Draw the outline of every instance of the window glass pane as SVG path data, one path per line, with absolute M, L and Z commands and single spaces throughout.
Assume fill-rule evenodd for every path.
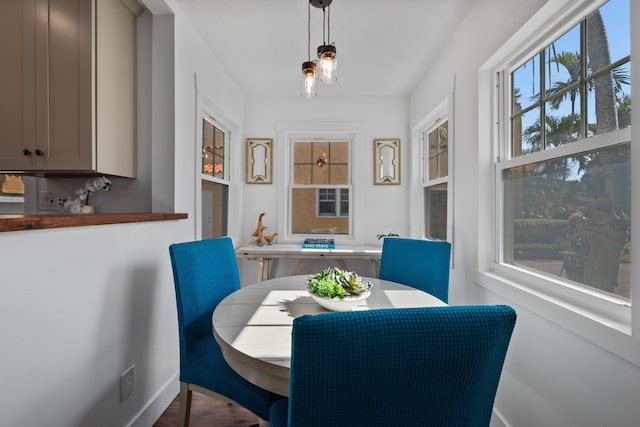
M 448 187 L 446 183 L 424 188 L 424 194 L 425 232 L 425 238 L 447 240 L 447 195 Z
M 588 83 L 589 90 L 587 103 L 588 117 L 588 135 L 602 134 L 613 130 L 625 128 L 631 125 L 631 98 L 630 75 L 630 64 L 626 63 L 610 72 L 601 75 Z
M 448 175 L 448 122 L 446 122 L 428 134 L 428 153 L 429 161 L 428 165 L 429 171 L 429 180 L 445 177 Z
M 335 189 L 318 189 L 318 216 L 337 216 L 337 207 Z
M 580 25 L 578 24 L 551 44 L 545 49 L 546 65 L 545 73 L 546 77 L 545 86 L 545 97 L 549 97 L 580 81 L 582 77 L 582 72 L 580 36 Z
M 221 179 L 224 179 L 225 141 L 225 133 L 221 130 L 216 127 L 214 135 L 215 135 L 214 146 L 214 160 L 213 162 L 214 176 Z
M 631 109 L 630 88 L 631 73 L 629 60 L 630 48 L 629 0 L 610 0 L 595 12 L 543 49 L 544 64 L 540 62 L 540 54 L 535 55 L 511 74 L 512 82 L 512 156 L 514 157 L 630 126 L 630 113 Z M 541 132 L 538 113 L 541 101 L 546 102 L 545 132 Z M 538 91 L 539 76 L 545 76 L 542 83 L 542 92 Z M 585 57 L 587 61 L 587 72 L 583 69 Z M 586 97 L 585 103 L 581 103 L 581 97 Z M 540 93 L 544 94 L 544 100 L 540 100 Z
M 312 166 L 316 163 L 312 160 L 311 149 L 311 142 L 296 142 L 293 146 L 293 158 L 294 162 L 293 171 L 293 184 L 311 184 L 312 180 Z
M 340 198 L 340 216 L 348 216 L 349 214 L 349 190 L 347 189 L 341 189 Z
M 311 142 L 296 142 L 294 145 L 294 164 L 308 164 L 313 163 L 311 152 Z
M 294 177 L 294 184 L 301 184 L 299 185 L 311 184 L 312 165 L 294 165 L 294 169 L 293 173 Z
M 330 177 L 330 184 L 337 185 L 343 185 L 348 184 L 349 180 L 348 177 L 349 169 L 348 165 L 330 164 L 328 168 L 329 173 Z
M 224 179 L 225 151 L 225 140 L 226 136 L 225 132 L 217 127 L 212 123 L 207 120 L 203 120 L 202 164 L 202 173 L 217 178 Z
M 292 145 L 293 153 L 293 179 L 291 191 L 291 205 L 290 216 L 292 234 L 349 234 L 350 230 L 349 203 L 349 189 L 342 187 L 350 184 L 349 148 L 349 141 L 317 141 L 293 141 Z M 306 188 L 301 186 L 312 186 Z
M 292 188 L 292 194 L 291 225 L 293 234 L 349 234 L 349 217 L 335 216 L 337 202 L 334 188 L 324 192 L 319 191 L 325 189 L 305 188 Z M 334 216 L 322 216 L 315 214 L 317 209 L 329 213 Z M 323 198 L 316 201 L 316 197 Z M 331 202 L 327 201 L 331 197 Z
M 574 282 L 627 298 L 630 294 L 630 237 L 631 217 L 630 144 L 624 144 L 607 149 L 512 168 L 504 172 L 504 262 L 518 265 L 554 276 L 566 278 Z
M 512 73 L 512 93 L 513 109 L 514 113 L 528 107 L 538 100 L 540 95 L 540 56 L 536 55 L 522 65 Z
M 203 122 L 203 135 L 202 158 L 202 173 L 213 176 L 213 166 L 214 158 L 213 160 L 214 144 L 214 128 L 213 124 L 205 120 Z
M 315 165 L 311 167 L 312 183 L 317 185 L 320 184 L 329 184 L 329 176 L 330 168 L 324 164 L 323 166 Z
M 316 163 L 317 162 L 319 166 L 329 161 L 329 142 L 312 142 L 312 157 Z
M 550 101 L 546 103 L 546 148 L 549 148 L 561 145 L 565 143 L 581 139 L 580 102 L 580 87 L 574 89 L 564 93 L 563 95 L 550 98 Z
M 540 108 L 535 108 L 525 113 L 514 117 L 512 121 L 512 156 L 515 157 L 541 150 Z
M 330 142 L 330 162 L 333 164 L 347 164 L 349 160 L 348 155 L 348 142 Z
M 224 236 L 228 235 L 228 185 L 202 180 L 202 239 Z
M 629 0 L 611 0 L 587 18 L 587 38 L 589 69 L 589 73 L 593 73 L 603 69 L 609 65 L 630 55 L 630 13 Z

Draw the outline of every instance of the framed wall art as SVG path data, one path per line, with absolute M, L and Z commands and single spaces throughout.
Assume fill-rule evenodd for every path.
M 272 156 L 273 140 L 270 138 L 246 138 L 246 184 L 272 184 Z
M 374 185 L 400 185 L 400 139 L 396 138 L 388 138 L 386 139 L 374 139 Z

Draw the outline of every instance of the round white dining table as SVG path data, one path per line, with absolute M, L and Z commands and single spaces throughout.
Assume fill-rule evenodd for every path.
M 307 291 L 307 275 L 301 275 L 276 278 L 241 288 L 223 299 L 213 312 L 212 319 L 213 334 L 220 346 L 225 360 L 237 373 L 255 385 L 283 396 L 287 396 L 289 388 L 289 374 L 291 351 L 291 336 L 293 319 L 304 314 L 314 314 L 328 312 L 312 299 Z M 420 290 L 393 282 L 372 278 L 364 278 L 373 284 L 370 297 L 355 308 L 355 310 L 440 306 L 447 305 L 433 296 Z

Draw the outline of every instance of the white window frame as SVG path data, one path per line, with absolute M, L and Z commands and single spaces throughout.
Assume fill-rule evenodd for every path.
M 230 164 L 231 166 L 230 157 L 231 131 L 225 126 L 217 120 L 210 114 L 204 113 L 202 117 L 201 126 L 204 126 L 204 121 L 208 122 L 223 132 L 225 137 L 224 153 L 223 155 L 224 159 L 223 168 L 223 178 L 219 178 L 202 172 L 202 168 L 201 159 L 199 169 L 201 177 L 204 180 L 229 186 L 231 182 L 231 177 Z M 200 147 L 202 144 L 202 139 L 204 135 L 201 129 L 202 133 L 200 137 Z
M 201 113 L 197 118 L 196 134 L 195 183 L 195 187 L 198 191 L 195 200 L 195 216 L 196 234 L 202 239 L 202 181 L 207 181 L 223 185 L 227 187 L 227 205 L 226 209 L 227 225 L 227 235 L 231 235 L 232 223 L 231 207 L 233 202 L 233 198 L 231 173 L 232 133 L 229 126 L 227 126 L 220 120 L 216 119 L 212 108 L 208 107 L 208 103 L 206 100 L 201 104 Z M 225 138 L 224 158 L 223 169 L 223 178 L 220 178 L 206 174 L 202 172 L 202 146 L 204 135 L 203 127 L 205 121 L 210 122 L 213 126 L 223 131 Z
M 411 221 L 412 235 L 417 235 L 427 239 L 427 228 L 425 222 L 426 216 L 424 194 L 425 188 L 444 183 L 447 183 L 447 241 L 452 242 L 454 230 L 453 225 L 453 185 L 454 153 L 451 149 L 454 139 L 453 106 L 454 94 L 452 91 L 446 98 L 441 101 L 413 127 L 412 136 L 413 141 L 412 148 L 419 155 L 413 156 L 419 163 L 410 165 L 420 172 L 411 178 L 418 177 L 419 181 L 416 186 L 412 184 L 413 191 L 418 192 L 417 197 L 411 197 L 412 200 L 418 201 L 421 205 L 417 206 L 410 202 Z M 424 138 L 430 132 L 446 121 L 448 122 L 448 173 L 446 177 L 429 180 L 428 161 L 428 141 Z M 453 255 L 452 257 L 452 269 L 453 267 Z
M 319 236 L 325 238 L 332 238 L 335 240 L 353 240 L 353 229 L 354 217 L 353 208 L 354 204 L 353 197 L 354 193 L 353 188 L 354 167 L 353 162 L 353 150 L 355 138 L 351 135 L 332 134 L 310 137 L 304 134 L 300 135 L 290 135 L 287 146 L 287 157 L 286 180 L 287 186 L 286 190 L 287 196 L 286 216 L 285 224 L 286 228 L 285 240 L 301 241 L 307 237 Z M 304 233 L 306 234 L 293 233 L 291 220 L 292 204 L 292 192 L 294 188 L 333 188 L 340 189 L 345 188 L 349 190 L 349 229 L 348 234 L 320 234 Z M 338 141 L 343 141 L 348 143 L 348 155 L 349 161 L 348 184 L 344 185 L 294 185 L 292 181 L 293 179 L 293 145 L 297 142 L 335 142 Z M 317 213 L 317 192 L 316 190 L 316 215 Z
M 572 144 L 555 148 L 551 154 L 544 151 L 504 161 L 498 162 L 508 139 L 510 120 L 502 107 L 510 103 L 510 94 L 503 78 L 521 62 L 574 26 L 580 19 L 599 8 L 607 0 L 555 0 L 548 3 L 479 69 L 479 165 L 478 169 L 479 187 L 479 215 L 478 266 L 475 282 L 482 286 L 633 363 L 640 367 L 640 304 L 630 305 L 628 301 L 580 286 L 574 286 L 560 279 L 556 280 L 516 266 L 501 263 L 502 221 L 502 188 L 500 174 L 503 168 L 559 156 L 573 152 Z M 589 138 L 580 142 L 580 150 L 594 150 L 614 142 L 638 140 L 638 132 L 633 127 Z M 640 201 L 638 188 L 632 186 L 632 210 L 637 218 Z M 632 43 L 631 68 L 637 70 L 639 47 Z M 632 74 L 632 96 L 638 98 L 638 72 Z M 640 257 L 637 250 L 632 255 L 632 279 L 637 271 Z M 638 164 L 640 153 L 631 147 L 631 164 Z M 639 300 L 640 292 L 637 286 L 631 288 L 631 299 Z M 637 16 L 640 8 L 631 1 L 631 16 Z M 637 226 L 632 231 L 632 241 L 640 238 L 640 233 Z M 631 25 L 631 40 L 638 39 L 638 30 Z M 638 123 L 638 108 L 632 110 L 632 123 Z M 632 171 L 632 183 L 638 180 Z
M 447 129 L 449 129 L 448 116 L 447 111 L 443 109 L 442 114 L 435 114 L 436 118 L 430 125 L 425 127 L 421 132 L 422 166 L 422 204 L 423 208 L 422 223 L 422 237 L 427 239 L 432 237 L 428 230 L 426 222 L 427 214 L 426 209 L 425 190 L 442 184 L 447 184 L 447 238 L 448 240 L 451 232 L 451 224 L 449 212 L 449 203 L 451 202 L 450 191 L 450 175 L 449 168 L 452 164 L 449 147 L 450 138 L 447 137 L 448 144 L 447 153 L 447 175 L 433 179 L 428 178 L 430 174 L 429 159 L 429 135 L 434 132 L 443 124 L 447 121 Z
M 337 188 L 333 187 L 330 188 L 324 187 L 316 189 L 316 216 L 326 218 L 338 218 L 348 216 L 342 214 L 341 204 L 342 200 L 341 201 L 342 190 L 345 189 L 348 191 L 348 188 L 344 187 Z M 335 199 L 332 201 L 335 206 L 334 213 L 330 215 L 321 213 L 320 205 L 321 201 L 324 202 L 328 202 L 328 200 L 321 200 L 320 195 L 321 190 L 335 190 Z

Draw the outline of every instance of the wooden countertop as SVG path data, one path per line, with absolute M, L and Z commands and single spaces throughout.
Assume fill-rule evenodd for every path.
M 185 213 L 109 213 L 99 214 L 75 214 L 53 215 L 0 215 L 0 232 L 18 231 L 72 227 L 101 225 L 139 222 L 160 221 L 185 219 L 189 216 Z

